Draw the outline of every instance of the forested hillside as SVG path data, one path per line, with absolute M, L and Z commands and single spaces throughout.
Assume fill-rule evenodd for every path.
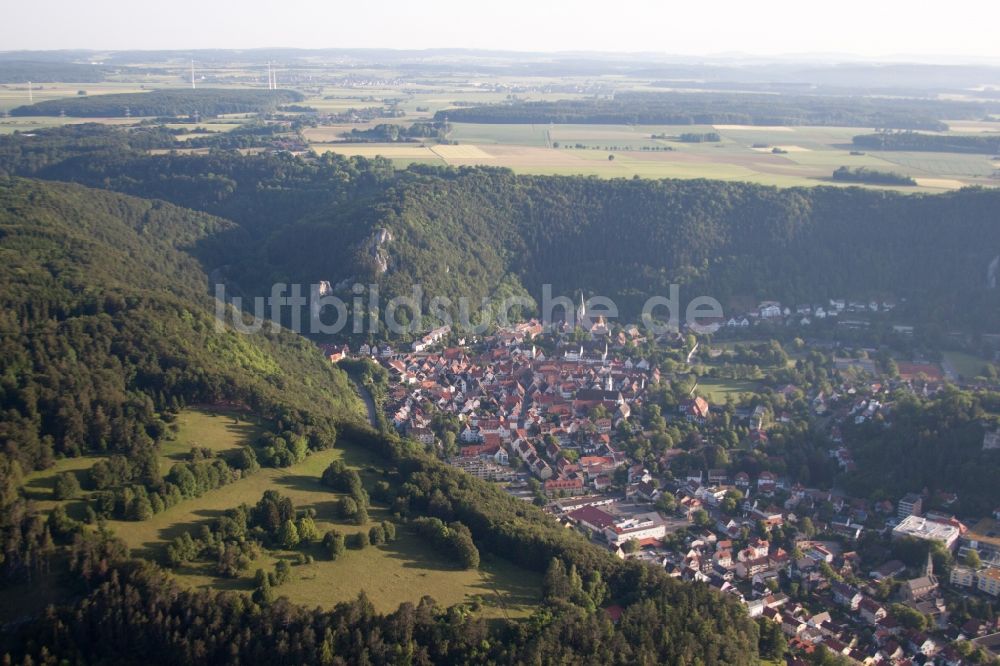
M 972 394 L 950 389 L 930 400 L 907 396 L 898 402 L 890 417 L 892 428 L 885 428 L 883 422 L 867 422 L 850 428 L 847 434 L 857 463 L 857 472 L 843 477 L 847 490 L 864 496 L 897 497 L 914 488 L 927 488 L 932 491 L 959 489 L 959 506 L 952 509 L 968 515 L 987 515 L 1000 501 L 1000 486 L 996 482 L 1000 452 L 983 449 L 983 427 L 989 428 L 998 409 L 997 394 L 986 392 Z
M 828 298 L 907 298 L 917 317 L 951 317 L 984 328 L 998 325 L 996 291 L 987 288 L 988 265 L 1000 252 L 1000 232 L 994 212 L 1000 201 L 998 190 L 972 189 L 936 196 L 907 195 L 857 188 L 782 189 L 716 181 L 597 180 L 593 178 L 517 176 L 503 169 L 414 167 L 397 173 L 387 161 L 326 156 L 312 161 L 281 154 L 252 157 L 220 152 L 205 156 L 147 156 L 131 147 L 98 155 L 81 152 L 71 140 L 32 158 L 40 165 L 28 173 L 157 198 L 224 217 L 236 223 L 254 242 L 225 244 L 226 280 L 244 293 L 265 293 L 273 282 L 376 281 L 386 296 L 409 292 L 411 284 L 423 284 L 425 296 L 470 297 L 475 304 L 482 296 L 526 292 L 539 299 L 543 283 L 553 284 L 553 294 L 598 293 L 616 298 L 624 316 L 636 316 L 648 295 L 667 295 L 670 283 L 681 284 L 689 297 L 707 293 L 726 305 L 772 297 L 787 302 L 818 302 Z M 27 152 L 12 138 L 3 152 L 16 155 Z M 386 243 L 372 244 L 378 230 L 388 230 Z
M 676 582 L 662 570 L 638 561 L 623 561 L 554 522 L 539 509 L 440 462 L 409 442 L 362 427 L 351 427 L 350 436 L 384 457 L 384 474 L 397 496 L 393 503 L 406 515 L 427 511 L 466 523 L 480 550 L 513 559 L 530 570 L 545 571 L 543 602 L 527 621 L 486 621 L 462 608 L 441 608 L 430 597 L 401 605 L 395 613 L 379 616 L 365 596 L 327 611 L 299 608 L 282 599 L 264 601 L 230 592 L 183 590 L 153 565 L 127 561 L 113 540 L 84 539 L 73 545 L 73 563 L 86 597 L 74 607 L 58 609 L 12 634 L 4 647 L 16 656 L 30 655 L 35 661 L 47 655 L 71 660 L 120 662 L 139 652 L 147 663 L 262 661 L 281 664 L 430 663 L 567 663 L 612 664 L 661 663 L 756 664 L 758 630 L 739 603 L 702 586 Z M 614 624 L 601 607 L 615 602 L 623 608 L 621 619 Z
M 334 422 L 356 416 L 358 405 L 344 374 L 333 369 L 310 344 L 285 332 L 244 335 L 216 330 L 205 268 L 223 259 L 222 248 L 243 232 L 229 222 L 169 205 L 59 184 L 14 179 L 0 186 L 0 281 L 2 285 L 0 427 L 5 457 L 25 470 L 47 467 L 55 456 L 76 456 L 88 451 L 127 452 L 154 444 L 164 425 L 157 414 L 194 402 L 232 401 L 245 404 L 267 418 L 286 420 L 332 445 Z M 298 370 L 305 376 L 288 381 Z

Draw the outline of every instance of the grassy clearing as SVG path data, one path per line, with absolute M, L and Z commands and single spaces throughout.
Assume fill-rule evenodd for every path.
M 947 351 L 942 354 L 944 361 L 951 366 L 952 369 L 967 380 L 971 379 L 982 374 L 988 362 L 986 359 L 965 352 L 953 351 Z
M 712 403 L 724 403 L 730 394 L 734 399 L 742 393 L 754 393 L 760 390 L 760 386 L 757 382 L 746 380 L 722 379 L 703 377 L 699 379 L 696 391 Z
M 993 173 L 994 168 L 987 155 L 921 152 L 886 151 L 877 154 L 881 159 L 899 166 L 899 170 L 913 174 L 932 176 L 936 175 L 962 177 L 988 177 Z
M 478 570 L 464 570 L 455 568 L 441 558 L 427 543 L 404 526 L 400 526 L 395 543 L 358 550 L 347 549 L 336 561 L 329 561 L 319 545 L 303 551 L 314 555 L 314 563 L 293 566 L 291 579 L 275 590 L 276 594 L 308 607 L 330 607 L 337 603 L 355 598 L 363 591 L 380 612 L 392 612 L 404 601 L 416 603 L 423 595 L 430 595 L 443 606 L 479 600 L 487 617 L 526 616 L 539 601 L 541 582 L 539 574 L 525 571 L 503 560 L 484 558 Z M 249 572 L 237 579 L 219 579 L 212 574 L 211 565 L 203 563 L 181 569 L 176 577 L 195 587 L 252 591 L 254 572 L 258 568 L 272 570 L 279 559 L 293 560 L 294 553 L 270 552 L 256 561 Z M 340 531 L 349 534 L 362 529 L 355 526 L 337 525 Z
M 448 138 L 457 141 L 461 144 L 499 144 L 533 146 L 544 147 L 548 145 L 546 132 L 550 129 L 550 125 L 512 124 L 489 124 L 454 123 Z
M 209 523 L 225 511 L 242 503 L 255 504 L 266 489 L 274 489 L 291 498 L 298 508 L 314 507 L 320 516 L 333 514 L 336 497 L 319 484 L 319 475 L 334 460 L 342 458 L 354 467 L 375 462 L 354 446 L 349 451 L 339 448 L 314 453 L 300 464 L 285 469 L 263 468 L 257 473 L 221 488 L 210 491 L 200 497 L 187 500 L 156 515 L 146 521 L 108 521 L 118 536 L 122 537 L 136 553 L 149 558 L 158 559 L 166 542 L 196 528 L 200 523 Z
M 58 460 L 53 466 L 45 470 L 34 471 L 24 476 L 23 489 L 26 497 L 37 502 L 38 508 L 42 511 L 47 512 L 58 503 L 53 496 L 54 483 L 58 475 L 67 472 L 75 474 L 82 487 L 87 483 L 88 471 L 95 463 L 106 458 L 106 456 L 87 456 Z
M 444 604 L 478 600 L 487 616 L 528 614 L 540 595 L 540 577 L 502 560 L 485 558 L 478 571 L 457 570 L 433 551 L 424 541 L 400 524 L 397 543 L 358 551 L 349 550 L 335 562 L 329 562 L 318 545 L 306 551 L 314 556 L 315 563 L 293 567 L 294 577 L 276 592 L 299 604 L 328 607 L 353 598 L 363 589 L 378 609 L 389 612 L 405 601 L 416 602 L 425 594 Z M 362 527 L 342 522 L 336 515 L 339 496 L 318 483 L 322 471 L 334 460 L 341 459 L 360 473 L 368 488 L 382 475 L 378 470 L 381 462 L 376 456 L 350 443 L 339 443 L 337 448 L 312 454 L 303 463 L 284 469 L 265 468 L 250 477 L 184 502 L 142 522 L 109 521 L 114 531 L 128 543 L 134 554 L 159 560 L 168 541 L 186 532 L 195 532 L 200 524 L 208 523 L 225 511 L 240 504 L 256 504 L 265 490 L 274 489 L 291 498 L 298 509 L 314 508 L 320 531 L 336 528 L 346 535 L 357 532 L 390 517 L 383 507 L 370 508 L 371 522 Z M 294 557 L 293 553 L 274 551 L 258 559 L 244 576 L 236 579 L 218 578 L 209 563 L 199 563 L 176 570 L 177 579 L 190 585 L 205 588 L 250 590 L 255 569 L 271 570 L 278 559 Z M 187 434 L 210 432 L 221 425 L 226 431 L 230 421 L 224 417 L 198 416 L 186 425 Z M 241 433 L 223 432 L 230 443 Z
M 178 428 L 172 439 L 162 442 L 160 448 L 160 467 L 163 474 L 167 473 L 172 465 L 187 459 L 193 446 L 208 448 L 217 454 L 238 450 L 240 446 L 252 444 L 262 433 L 260 426 L 249 419 L 249 415 L 232 410 L 187 409 L 181 412 L 175 421 Z

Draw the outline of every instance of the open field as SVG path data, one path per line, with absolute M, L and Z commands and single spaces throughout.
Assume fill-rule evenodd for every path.
M 496 593 L 510 615 L 526 614 L 540 596 L 540 577 L 501 560 L 484 559 L 478 571 L 457 570 L 434 553 L 428 544 L 400 524 L 397 543 L 357 551 L 349 550 L 335 562 L 328 561 L 318 544 L 307 550 L 317 560 L 312 564 L 293 567 L 293 578 L 276 591 L 298 603 L 328 607 L 355 597 L 363 588 L 379 610 L 389 612 L 405 601 L 417 602 L 424 595 L 432 596 L 441 603 L 451 604 L 474 599 L 482 600 L 485 615 L 496 616 L 504 612 Z M 368 488 L 379 475 L 376 468 L 382 461 L 359 447 L 341 441 L 337 448 L 311 454 L 304 462 L 285 469 L 265 468 L 253 475 L 180 504 L 141 522 L 109 521 L 116 534 L 126 540 L 134 554 L 153 559 L 161 558 L 166 543 L 185 532 L 195 532 L 200 524 L 209 523 L 225 511 L 242 503 L 255 504 L 266 489 L 274 489 L 291 498 L 297 509 L 315 508 L 317 524 L 322 533 L 333 527 L 349 535 L 390 517 L 385 509 L 374 506 L 370 509 L 371 522 L 362 527 L 346 523 L 335 517 L 339 495 L 319 484 L 320 473 L 334 460 L 341 459 L 359 472 Z M 293 553 L 271 551 L 253 563 L 251 570 L 236 580 L 216 577 L 209 564 L 200 562 L 178 569 L 176 577 L 191 586 L 250 590 L 256 568 L 272 569 L 276 559 L 293 557 Z M 249 432 L 230 426 L 230 418 L 222 415 L 215 417 L 222 423 L 211 423 L 212 417 L 189 418 L 185 435 L 207 439 L 210 433 L 222 431 L 216 447 L 223 448 L 247 436 Z
M 895 165 L 896 170 L 906 172 L 912 175 L 922 175 L 934 177 L 950 176 L 960 178 L 988 177 L 994 172 L 989 156 L 970 154 L 919 152 L 887 151 L 875 154 L 880 158 Z
M 431 147 L 431 151 L 443 159 L 448 161 L 457 160 L 489 160 L 496 159 L 496 156 L 488 152 L 477 146 L 471 145 L 436 145 Z
M 276 594 L 311 608 L 317 606 L 328 608 L 339 602 L 355 598 L 363 590 L 379 612 L 392 612 L 404 601 L 416 602 L 427 594 L 444 606 L 476 600 L 481 603 L 486 617 L 527 615 L 540 599 L 541 580 L 537 573 L 525 571 L 503 560 L 484 557 L 478 570 L 464 570 L 453 567 L 426 542 L 401 524 L 394 543 L 359 550 L 348 549 L 335 561 L 329 561 L 321 546 L 316 545 L 304 551 L 314 555 L 314 563 L 293 566 L 291 579 L 276 589 Z M 272 552 L 256 560 L 249 571 L 238 579 L 221 579 L 213 576 L 210 564 L 202 563 L 180 569 L 176 577 L 196 587 L 253 590 L 253 575 L 257 568 L 271 570 L 279 559 L 295 560 L 291 552 Z M 352 525 L 335 525 L 342 533 L 351 534 L 362 529 Z M 333 525 L 321 524 L 324 531 Z
M 525 146 L 547 146 L 548 142 L 546 132 L 550 129 L 550 125 L 512 124 L 487 124 L 453 123 L 449 138 L 463 143 L 482 144 L 501 144 Z
M 430 146 L 414 143 L 376 144 L 372 143 L 341 143 L 337 144 L 328 144 L 314 145 L 313 149 L 318 153 L 333 152 L 349 156 L 359 156 L 371 158 L 380 156 L 395 160 L 399 159 L 422 160 L 440 160 L 439 156 L 434 153 Z
M 124 83 L 120 84 L 105 82 L 100 83 L 36 83 L 32 85 L 30 98 L 27 84 L 19 83 L 0 84 L 0 111 L 8 110 L 16 107 L 53 99 L 63 99 L 77 97 L 79 91 L 84 90 L 89 96 L 105 94 L 149 92 L 135 83 Z
M 67 118 L 40 116 L 14 117 L 0 118 L 0 134 L 9 134 L 17 131 L 26 132 L 71 124 L 79 124 L 89 122 L 98 122 L 103 124 L 125 126 L 137 124 L 141 119 L 137 118 Z
M 250 420 L 247 414 L 229 410 L 186 409 L 178 415 L 176 423 L 178 429 L 173 439 L 162 442 L 160 446 L 160 467 L 163 474 L 167 473 L 172 465 L 187 459 L 192 447 L 198 446 L 210 449 L 217 455 L 238 450 L 240 446 L 251 445 L 262 433 L 261 428 Z
M 349 127 L 311 128 L 306 133 L 317 152 L 333 151 L 347 155 L 382 155 L 403 166 L 410 160 L 422 163 L 444 163 L 458 166 L 479 164 L 506 167 L 519 173 L 543 175 L 589 175 L 601 177 L 702 178 L 750 182 L 781 187 L 827 185 L 842 185 L 831 180 L 832 171 L 841 166 L 863 167 L 904 173 L 918 179 L 918 187 L 890 188 L 905 192 L 942 193 L 968 185 L 997 183 L 989 178 L 995 169 L 986 156 L 937 153 L 868 152 L 852 155 L 851 137 L 867 130 L 859 128 L 831 127 L 781 127 L 729 125 L 679 126 L 479 124 L 454 123 L 448 138 L 459 141 L 459 146 L 430 146 L 390 144 L 349 144 L 327 143 Z M 720 142 L 686 143 L 670 138 L 685 132 L 717 131 L 721 136 Z
M 106 456 L 89 455 L 80 457 L 67 458 L 56 461 L 53 466 L 45 470 L 34 471 L 24 476 L 23 486 L 26 497 L 35 501 L 38 509 L 42 511 L 48 511 L 58 503 L 53 496 L 53 491 L 55 480 L 60 474 L 68 472 L 75 474 L 82 487 L 87 481 L 88 471 L 95 463 L 106 458 Z
M 945 365 L 965 379 L 970 380 L 977 376 L 982 375 L 988 361 L 985 359 L 965 352 L 953 351 L 947 351 L 942 354 Z
M 287 85 L 307 94 L 303 104 L 329 114 L 370 107 L 393 107 L 406 115 L 358 123 L 323 125 L 303 128 L 301 137 L 318 153 L 330 152 L 369 157 L 382 155 L 401 168 L 411 164 L 500 166 L 525 174 L 695 179 L 702 178 L 749 182 L 780 187 L 839 185 L 831 180 L 832 172 L 842 165 L 903 173 L 918 180 L 917 187 L 887 188 L 905 192 L 941 193 L 969 185 L 1000 186 L 1000 163 L 986 155 L 868 151 L 852 155 L 851 138 L 856 135 L 871 132 L 872 128 L 812 126 L 696 125 L 499 124 L 483 123 L 452 123 L 448 138 L 459 145 L 413 144 L 346 144 L 340 135 L 353 129 L 366 129 L 380 123 L 408 124 L 461 105 L 501 103 L 512 97 L 503 86 L 524 88 L 517 98 L 534 102 L 588 97 L 583 93 L 545 89 L 566 84 L 558 77 L 496 76 L 486 85 L 478 79 L 408 80 L 380 71 L 352 70 L 351 77 L 381 80 L 363 86 L 320 84 Z M 81 89 L 92 95 L 186 86 L 183 76 L 166 74 L 143 81 L 121 77 L 95 84 L 61 83 L 34 85 L 34 100 L 71 98 Z M 264 75 L 252 68 L 206 68 L 200 72 L 213 79 L 212 87 L 248 87 Z M 0 134 L 55 126 L 81 120 L 39 116 L 35 118 L 0 118 Z M 952 133 L 979 134 L 1000 131 L 1000 124 L 983 120 L 946 120 Z M 0 111 L 27 103 L 27 85 L 21 84 L 0 85 Z M 720 142 L 685 143 L 673 138 L 685 132 L 718 132 Z M 238 126 L 247 114 L 202 123 L 212 131 L 227 131 Z M 617 90 L 646 90 L 644 81 L 622 78 L 608 83 Z M 136 124 L 139 118 L 93 119 L 113 124 Z M 176 125 L 188 131 L 192 126 Z
M 721 379 L 702 377 L 698 379 L 697 393 L 704 395 L 711 403 L 724 403 L 728 395 L 732 395 L 734 399 L 741 393 L 754 393 L 760 389 L 759 383 L 746 380 Z
M 723 124 L 721 125 L 712 125 L 716 130 L 723 131 L 741 131 L 764 132 L 789 132 L 793 131 L 790 127 L 782 126 L 748 125 Z

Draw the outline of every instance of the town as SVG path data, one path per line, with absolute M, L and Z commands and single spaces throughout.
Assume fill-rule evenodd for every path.
M 868 426 L 888 427 L 901 394 L 936 397 L 958 376 L 948 361 L 896 360 L 891 353 L 819 338 L 803 340 L 805 328 L 826 321 L 829 330 L 864 332 L 875 325 L 901 340 L 912 340 L 913 327 L 877 320 L 897 307 L 894 302 L 834 300 L 825 305 L 788 307 L 769 300 L 745 314 L 710 323 L 713 336 L 697 337 L 688 330 L 647 338 L 638 326 L 610 324 L 599 317 L 587 327 L 523 322 L 468 341 L 444 326 L 412 341 L 404 352 L 385 344 L 327 348 L 331 362 L 359 356 L 379 364 L 378 401 L 390 425 L 469 474 L 501 485 L 511 494 L 545 508 L 558 521 L 622 558 L 638 558 L 682 580 L 700 583 L 737 598 L 773 638 L 775 656 L 788 652 L 790 663 L 937 664 L 985 663 L 1000 653 L 1000 505 L 978 515 L 952 510 L 961 504 L 956 491 L 915 487 L 896 497 L 851 493 L 836 482 L 859 471 L 850 437 Z M 1000 436 L 991 421 L 982 423 L 981 445 L 985 452 L 1000 448 Z M 604 609 L 614 620 L 622 609 L 612 606 Z

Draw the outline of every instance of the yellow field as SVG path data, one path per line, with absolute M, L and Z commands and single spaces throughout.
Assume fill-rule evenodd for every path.
M 774 147 L 789 153 L 807 152 L 811 152 L 811 149 L 795 145 L 775 145 L 777 146 L 757 147 L 752 147 L 752 150 L 759 152 L 771 152 Z
M 993 122 L 962 120 L 947 120 L 943 121 L 947 124 L 952 132 L 969 133 L 1000 133 L 1000 123 Z
M 429 147 L 418 144 L 381 144 L 345 143 L 343 144 L 315 144 L 311 147 L 318 153 L 333 152 L 349 156 L 361 156 L 370 158 L 381 156 L 391 159 L 407 158 L 420 159 L 438 159 L 437 155 Z
M 722 124 L 720 125 L 712 125 L 716 130 L 723 131 L 731 130 L 740 131 L 756 131 L 765 132 L 769 131 L 792 132 L 792 128 L 785 126 L 742 125 L 737 125 Z
M 475 145 L 436 145 L 431 147 L 431 151 L 446 160 L 492 160 L 497 157 Z
M 956 179 L 936 178 L 925 178 L 917 177 L 915 179 L 919 186 L 923 187 L 945 189 L 960 189 L 966 186 L 966 184 Z

